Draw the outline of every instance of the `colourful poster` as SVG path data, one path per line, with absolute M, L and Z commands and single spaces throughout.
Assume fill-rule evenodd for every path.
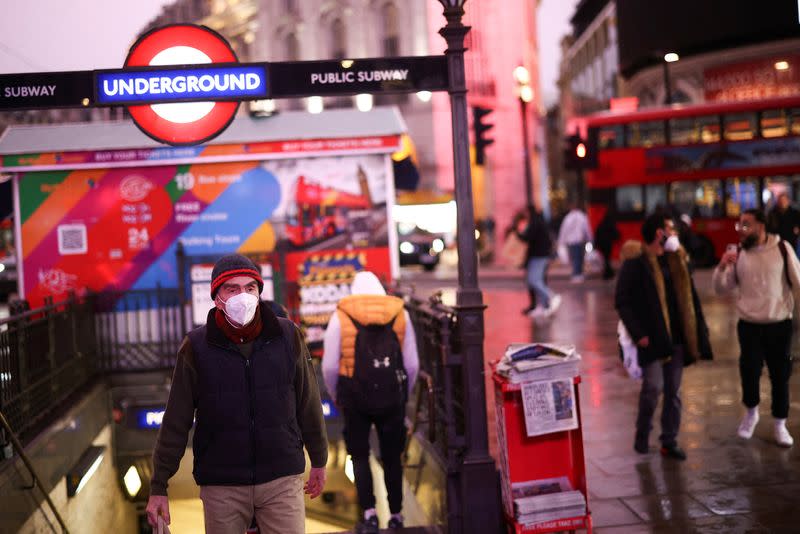
M 286 251 L 350 250 L 379 247 L 388 264 L 388 230 L 386 204 L 388 192 L 386 154 L 362 155 L 216 163 L 17 173 L 19 188 L 22 268 L 25 298 L 35 307 L 50 295 L 57 300 L 68 291 L 89 289 L 95 291 L 178 287 L 176 248 L 180 242 L 189 256 L 217 256 L 236 251 L 243 253 L 270 253 L 283 239 Z

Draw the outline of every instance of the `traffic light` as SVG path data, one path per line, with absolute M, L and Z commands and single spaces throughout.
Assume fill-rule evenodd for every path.
M 475 158 L 476 164 L 481 165 L 485 164 L 485 148 L 494 143 L 494 139 L 485 136 L 488 131 L 495 126 L 492 124 L 488 124 L 483 122 L 486 115 L 492 112 L 492 109 L 476 106 L 472 108 L 473 114 L 474 146 L 475 144 Z
M 564 158 L 564 165 L 566 169 L 574 170 L 592 168 L 596 167 L 596 161 L 587 141 L 577 134 L 573 134 L 565 138 Z

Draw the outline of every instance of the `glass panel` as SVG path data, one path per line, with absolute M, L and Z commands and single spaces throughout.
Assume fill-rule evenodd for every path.
M 618 213 L 642 212 L 644 206 L 643 197 L 643 192 L 642 187 L 638 185 L 628 186 L 616 188 L 616 204 Z
M 666 208 L 667 204 L 667 194 L 665 185 L 661 184 L 649 185 L 645 186 L 646 213 L 653 213 L 658 208 Z
M 764 110 L 761 114 L 761 135 L 765 138 L 779 137 L 787 135 L 788 131 L 788 123 L 785 110 Z
M 717 116 L 702 116 L 697 118 L 697 122 L 699 130 L 699 142 L 704 143 L 711 143 L 720 141 L 719 121 Z
M 764 178 L 764 188 L 762 192 L 762 202 L 764 207 L 767 212 L 775 205 L 778 196 L 783 193 L 787 193 L 791 195 L 792 191 L 791 182 L 788 176 L 770 176 Z
M 759 190 L 759 182 L 757 178 L 730 178 L 725 181 L 726 193 L 726 202 L 725 211 L 727 216 L 736 218 L 744 211 L 748 209 L 757 208 L 759 204 L 758 194 Z
M 623 125 L 612 125 L 610 126 L 603 126 L 598 129 L 598 144 L 601 149 L 622 148 L 623 146 Z
M 713 115 L 708 116 L 670 119 L 669 123 L 671 139 L 671 144 L 677 145 L 699 143 L 708 143 L 720 141 L 718 117 Z
M 647 121 L 649 122 L 633 123 L 628 124 L 627 137 L 627 147 L 649 147 L 655 145 L 661 145 L 665 144 L 665 123 L 662 121 Z
M 724 115 L 723 118 L 725 139 L 733 141 L 754 139 L 756 131 L 756 114 L 751 112 L 749 113 L 740 113 Z
M 792 135 L 800 135 L 800 108 L 793 108 L 788 110 L 788 112 L 790 123 L 790 131 Z
M 678 118 L 669 120 L 669 125 L 671 137 L 671 144 L 677 145 L 697 143 L 698 141 L 698 133 L 695 118 Z
M 719 179 L 693 182 L 677 182 L 670 184 L 669 201 L 680 213 L 689 215 L 693 218 L 702 217 L 722 217 L 722 192 Z

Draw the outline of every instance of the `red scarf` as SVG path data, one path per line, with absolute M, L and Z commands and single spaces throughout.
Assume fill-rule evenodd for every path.
M 234 327 L 225 315 L 223 311 L 218 308 L 216 309 L 215 318 L 216 325 L 220 328 L 228 339 L 236 344 L 241 344 L 250 342 L 259 336 L 262 330 L 262 323 L 260 315 L 260 306 L 258 306 L 253 319 L 245 326 L 238 328 Z

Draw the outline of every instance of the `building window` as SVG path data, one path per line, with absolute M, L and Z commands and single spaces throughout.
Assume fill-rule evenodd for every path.
M 383 29 L 382 52 L 384 56 L 396 56 L 400 54 L 399 39 L 399 28 L 397 7 L 392 3 L 387 3 L 382 8 L 381 13 L 381 17 L 383 24 Z
M 347 57 L 346 48 L 346 37 L 344 25 L 341 20 L 337 18 L 332 22 L 330 32 L 331 41 L 330 44 L 330 49 L 332 52 L 332 59 L 344 59 Z

